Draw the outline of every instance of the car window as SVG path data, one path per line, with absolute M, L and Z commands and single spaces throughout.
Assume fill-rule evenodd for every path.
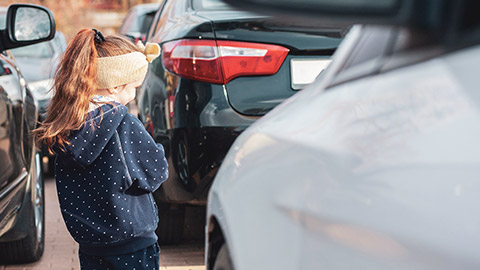
M 335 75 L 330 86 L 345 82 L 357 78 L 370 75 L 378 70 L 380 62 L 380 59 L 390 52 L 393 45 L 392 42 L 392 37 L 394 37 L 397 30 L 393 27 L 377 26 L 361 26 L 362 35 L 359 36 L 349 54 L 342 57 L 337 61 L 340 66 Z
M 450 36 L 449 42 L 452 47 L 456 48 L 473 44 L 477 44 L 480 39 L 480 17 L 475 14 L 480 8 L 480 1 L 466 1 L 457 4 L 460 5 L 457 25 L 451 29 L 452 33 Z
M 159 21 L 163 12 L 163 11 L 165 4 L 166 1 L 165 0 L 160 2 L 159 8 L 155 14 L 153 18 L 153 21 L 149 28 L 146 39 L 148 42 L 151 38 L 156 32 L 157 26 L 158 28 Z
M 392 26 L 364 25 L 361 29 L 361 34 L 355 44 L 347 55 L 339 57 L 335 60 L 340 68 L 335 73 L 334 78 L 331 82 L 329 87 L 375 74 L 398 67 L 420 62 L 438 55 L 441 51 L 435 45 L 436 39 L 414 29 Z M 408 57 L 401 56 L 406 52 L 426 47 L 431 46 L 431 49 L 421 54 L 415 54 L 409 53 Z
M 57 49 L 59 52 L 63 52 L 66 48 L 67 45 L 65 39 L 64 35 L 60 32 L 57 32 L 53 40 L 52 41 L 55 45 Z
M 11 51 L 15 58 L 16 57 L 23 57 L 42 58 L 48 58 L 53 56 L 53 52 L 51 46 L 48 42 L 43 42 L 36 44 L 32 45 L 13 49 Z
M 157 35 L 165 25 L 166 21 L 167 21 L 169 16 L 168 15 L 173 9 L 174 5 L 176 1 L 168 1 L 162 9 L 161 14 L 160 12 L 159 18 L 156 25 L 152 35 L 153 36 Z
M 192 6 L 194 10 L 229 10 L 233 9 L 232 7 L 225 3 L 219 0 L 192 0 Z

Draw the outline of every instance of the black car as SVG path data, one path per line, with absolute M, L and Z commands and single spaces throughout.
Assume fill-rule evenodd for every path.
M 140 4 L 135 6 L 129 11 L 124 19 L 120 28 L 119 29 L 119 34 L 125 35 L 129 38 L 135 43 L 139 41 L 145 42 L 146 35 L 153 20 L 155 14 L 158 9 L 159 4 L 153 3 L 151 4 Z
M 39 117 L 39 121 L 45 120 L 47 107 L 53 95 L 53 81 L 54 73 L 62 55 L 66 48 L 66 43 L 64 35 L 60 32 L 56 32 L 54 39 L 44 42 L 10 50 L 17 65 L 26 79 L 34 97 L 38 103 Z M 49 154 L 46 146 L 41 146 L 42 162 L 48 163 L 47 170 L 48 174 L 53 175 L 55 156 Z
M 9 21 L 2 23 L 2 29 L 0 33 L 0 93 L 0 264 L 11 263 L 31 262 L 39 259 L 43 253 L 44 247 L 44 187 L 42 175 L 40 156 L 30 132 L 37 126 L 38 115 L 37 102 L 13 60 L 10 53 L 6 50 L 49 40 L 55 36 L 55 24 L 52 13 L 43 7 L 28 5 L 11 5 L 6 13 Z M 35 20 L 30 19 L 35 16 Z
M 169 178 L 155 194 L 160 209 L 159 238 L 161 242 L 174 242 L 180 239 L 183 226 L 185 204 L 205 205 L 212 180 L 223 159 L 236 137 L 246 128 L 277 105 L 300 90 L 304 86 L 313 81 L 328 64 L 331 56 L 342 40 L 344 27 L 332 25 L 288 24 L 267 17 L 237 10 L 217 0 L 162 0 L 146 40 L 157 43 L 162 47 L 162 55 L 151 64 L 146 78 L 137 95 L 140 118 L 155 140 L 163 144 L 171 168 Z

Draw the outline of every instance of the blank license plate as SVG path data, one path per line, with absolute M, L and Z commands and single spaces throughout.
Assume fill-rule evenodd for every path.
M 332 61 L 329 59 L 290 59 L 291 75 L 291 87 L 296 90 L 300 89 L 309 84 L 313 82 L 316 78 L 328 65 Z

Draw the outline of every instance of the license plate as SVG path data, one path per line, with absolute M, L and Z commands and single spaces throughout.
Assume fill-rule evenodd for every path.
M 296 90 L 300 89 L 313 82 L 317 77 L 328 65 L 332 61 L 329 59 L 290 59 L 291 77 L 291 85 L 292 89 Z

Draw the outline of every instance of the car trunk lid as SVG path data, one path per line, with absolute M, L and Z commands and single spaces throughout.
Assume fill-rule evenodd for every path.
M 290 50 L 276 73 L 272 75 L 258 75 L 240 76 L 226 83 L 225 87 L 231 106 L 239 113 L 251 116 L 261 116 L 306 85 L 312 81 L 328 64 L 331 56 L 342 40 L 343 34 L 345 28 L 340 26 L 320 27 L 316 25 L 310 25 L 298 23 L 286 23 L 275 21 L 268 17 L 255 15 L 247 12 L 229 11 L 207 11 L 197 12 L 197 15 L 209 19 L 212 23 L 215 37 L 217 41 L 234 41 L 249 42 L 281 46 Z

